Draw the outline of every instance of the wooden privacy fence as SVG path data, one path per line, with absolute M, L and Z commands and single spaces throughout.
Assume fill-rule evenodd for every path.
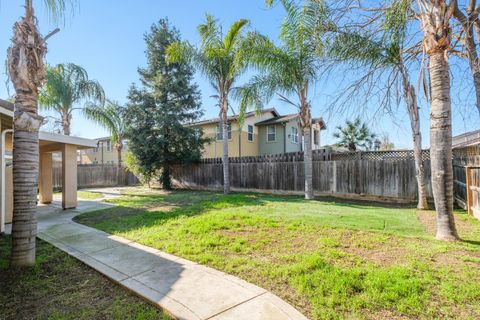
M 136 176 L 132 172 L 127 171 L 125 167 L 120 168 L 116 165 L 78 165 L 77 170 L 77 180 L 78 188 L 110 187 L 117 186 L 123 186 L 138 185 L 140 182 Z M 53 167 L 53 189 L 61 189 L 62 185 L 62 168 L 61 164 L 55 163 Z
M 335 154 L 330 154 L 321 150 L 315 150 L 313 160 L 313 189 L 318 194 L 333 194 L 343 196 L 352 196 L 399 201 L 414 201 L 417 197 L 417 187 L 413 152 L 408 151 L 392 152 L 362 152 Z M 304 191 L 304 174 L 303 155 L 299 153 L 292 154 L 237 158 L 231 158 L 230 167 L 230 182 L 232 187 L 240 190 L 300 192 Z M 174 182 L 177 187 L 188 188 L 203 188 L 220 189 L 223 184 L 223 173 L 221 159 L 206 159 L 197 164 L 174 166 L 172 173 Z M 430 178 L 430 169 L 429 154 L 426 150 L 423 155 L 428 196 L 432 197 Z
M 455 200 L 472 215 L 479 219 L 480 219 L 480 155 L 478 155 L 478 148 L 476 154 L 472 152 L 472 148 L 467 148 L 459 151 L 454 159 L 454 188 Z

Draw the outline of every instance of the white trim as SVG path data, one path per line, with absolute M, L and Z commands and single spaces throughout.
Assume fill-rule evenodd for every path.
M 7 129 L 1 132 L 1 138 L 0 158 L 1 172 L 1 180 L 0 178 L 1 188 L 0 196 L 1 201 L 0 214 L 0 233 L 5 233 L 6 205 L 6 182 L 5 184 L 6 166 L 5 154 L 6 144 L 6 133 L 13 133 L 13 129 Z
M 249 124 L 247 126 L 247 142 L 254 142 L 254 126 Z M 252 139 L 251 141 L 249 138 L 249 134 L 250 136 L 249 128 L 251 127 L 252 129 L 252 133 L 251 131 Z
M 266 136 L 266 142 L 268 143 L 272 143 L 276 142 L 276 135 L 277 137 L 276 129 L 276 125 L 267 125 Z M 269 140 L 269 128 L 272 127 L 274 128 L 274 132 L 273 134 L 275 135 L 275 139 L 273 140 Z
M 298 127 L 294 126 L 291 126 L 290 142 L 293 144 L 298 144 L 299 142 L 299 132 Z M 296 134 L 293 134 L 293 130 L 295 129 L 296 130 Z
M 46 132 L 40 131 L 39 134 L 39 140 L 52 142 L 56 142 L 66 144 L 74 145 L 82 147 L 95 148 L 97 145 L 97 141 L 95 140 L 83 138 L 64 135 Z
M 11 116 L 13 119 L 14 113 L 14 112 L 10 110 L 0 106 L 0 113 L 4 114 L 8 116 Z

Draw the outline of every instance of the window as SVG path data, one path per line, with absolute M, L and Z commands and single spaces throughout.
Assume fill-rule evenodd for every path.
M 320 134 L 319 130 L 314 130 L 314 135 L 313 133 L 314 139 L 314 145 L 318 146 L 320 143 L 320 136 L 319 132 Z
M 274 126 L 268 126 L 267 129 L 267 142 L 275 142 L 276 140 L 276 127 Z
M 223 128 L 222 124 L 219 124 L 216 129 L 216 140 L 218 141 L 223 140 Z M 232 135 L 231 124 L 228 124 L 227 127 L 227 136 L 230 141 L 232 139 Z
M 253 142 L 254 138 L 254 129 L 252 125 L 248 125 L 247 129 L 248 131 L 248 141 Z
M 298 142 L 298 128 L 296 127 L 291 127 L 291 142 L 297 144 Z
M 107 142 L 107 148 L 106 146 L 107 150 L 108 151 L 112 151 L 112 147 L 111 142 L 109 139 Z

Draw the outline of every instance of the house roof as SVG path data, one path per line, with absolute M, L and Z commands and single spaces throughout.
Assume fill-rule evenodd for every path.
M 105 141 L 110 140 L 113 138 L 110 136 L 106 136 L 108 137 L 103 137 L 97 138 L 94 140 L 101 141 Z
M 193 122 L 187 125 L 190 126 L 195 126 L 214 123 L 219 123 L 220 119 L 221 118 L 212 118 L 214 119 L 210 119 Z M 269 112 L 273 113 L 275 117 L 278 117 L 279 115 L 275 108 L 267 108 L 269 109 L 264 109 L 259 112 L 262 114 L 269 113 Z M 252 117 L 258 115 L 258 111 L 253 111 L 245 114 L 244 118 Z M 237 115 L 233 115 L 235 116 L 230 116 L 228 117 L 228 121 L 235 121 L 237 120 L 239 116 Z
M 298 118 L 300 116 L 297 114 L 290 114 L 288 115 L 280 116 L 275 118 L 262 121 L 255 124 L 255 125 L 260 126 L 268 125 L 279 124 L 285 123 Z M 315 124 L 320 124 L 322 130 L 326 129 L 326 126 L 322 118 L 313 118 L 312 121 Z
M 452 147 L 454 148 L 458 148 L 470 146 L 480 144 L 480 130 L 476 130 L 476 131 L 467 132 L 463 134 L 452 137 Z
M 14 104 L 8 101 L 0 99 L 0 114 L 2 114 L 6 115 L 13 118 Z
M 97 147 L 97 141 L 95 140 L 78 137 L 52 133 L 40 131 L 39 134 L 39 139 L 41 144 L 46 145 L 54 143 L 67 144 L 78 146 L 76 147 L 80 149 L 87 148 L 92 148 Z

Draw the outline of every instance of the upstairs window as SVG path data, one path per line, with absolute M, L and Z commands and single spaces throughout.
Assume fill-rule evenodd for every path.
M 219 141 L 223 140 L 223 125 L 221 124 L 219 124 L 216 129 L 216 140 Z M 230 140 L 232 139 L 232 135 L 231 124 L 228 124 L 227 127 L 227 134 L 228 140 Z
M 274 126 L 268 126 L 267 129 L 267 141 L 270 142 L 275 142 L 276 140 L 276 127 Z
M 248 133 L 248 141 L 253 142 L 254 138 L 254 129 L 252 125 L 248 125 L 247 129 Z
M 291 142 L 295 144 L 299 143 L 298 142 L 298 128 L 296 127 L 291 127 Z

